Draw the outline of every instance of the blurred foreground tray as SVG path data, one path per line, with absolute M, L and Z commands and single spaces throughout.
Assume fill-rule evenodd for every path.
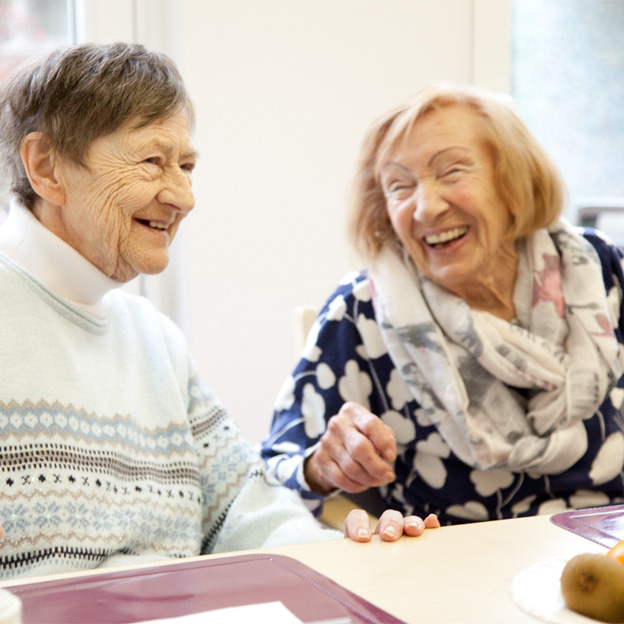
M 618 542 L 624 539 L 624 505 L 614 505 L 602 507 L 574 510 L 553 515 L 550 521 L 561 527 L 606 547 L 610 548 Z
M 355 623 L 366 622 L 402 623 L 403 622 L 293 558 L 275 555 L 241 555 L 228 557 L 197 559 L 174 564 L 15 585 L 6 588 L 22 600 L 24 624 L 73 624 L 77 623 L 106 624 L 131 623 L 160 618 L 173 617 L 227 607 L 279 601 L 303 622 L 321 622 L 325 620 L 342 620 Z

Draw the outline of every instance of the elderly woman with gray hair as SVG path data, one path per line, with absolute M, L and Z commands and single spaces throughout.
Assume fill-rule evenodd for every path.
M 197 156 L 191 142 L 193 108 L 177 69 L 168 58 L 135 45 L 117 44 L 103 46 L 83 45 L 61 49 L 18 68 L 0 91 L 0 147 L 11 184 L 11 211 L 0 229 L 0 492 L 0 523 L 5 531 L 0 544 L 0 577 L 43 574 L 144 560 L 188 556 L 291 542 L 337 538 L 342 534 L 323 528 L 305 507 L 297 493 L 267 481 L 260 460 L 212 393 L 201 382 L 180 331 L 147 301 L 118 288 L 141 273 L 156 274 L 168 266 L 170 241 L 195 204 L 190 181 Z
M 262 449 L 271 474 L 319 507 L 324 497 L 339 489 L 353 494 L 375 487 L 400 524 L 402 514 L 437 514 L 442 523 L 503 519 L 624 501 L 624 336 L 622 251 L 597 230 L 579 230 L 560 217 L 564 188 L 551 161 L 517 115 L 508 97 L 475 88 L 442 85 L 423 89 L 410 100 L 377 118 L 365 137 L 355 179 L 350 231 L 355 246 L 366 262 L 366 271 L 347 275 L 319 313 L 301 359 L 278 398 L 271 432 Z

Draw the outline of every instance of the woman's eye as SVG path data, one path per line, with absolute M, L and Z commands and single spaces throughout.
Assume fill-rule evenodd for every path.
M 182 165 L 181 164 L 181 169 L 182 169 L 187 172 L 190 173 L 194 170 L 195 166 L 195 163 L 187 163 Z
M 459 163 L 457 164 L 448 166 L 447 168 L 440 171 L 439 178 L 452 178 L 460 176 L 464 174 L 468 171 L 469 167 L 470 166 Z
M 144 159 L 143 163 L 158 165 L 158 158 L 156 157 L 152 157 Z
M 413 189 L 414 185 L 404 182 L 395 182 L 383 187 L 385 195 L 399 195 L 407 193 Z

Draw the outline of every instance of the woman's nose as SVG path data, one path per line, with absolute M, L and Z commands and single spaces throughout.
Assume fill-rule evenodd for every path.
M 413 203 L 414 201 L 414 209 L 413 218 L 417 221 L 425 223 L 433 223 L 443 213 L 448 209 L 449 205 L 443 196 L 435 181 L 422 181 L 418 186 L 414 194 Z
M 172 167 L 167 173 L 165 183 L 159 194 L 158 198 L 160 202 L 169 204 L 175 207 L 178 211 L 186 213 L 190 212 L 194 208 L 195 201 L 191 186 L 190 173 L 187 172 L 177 167 Z

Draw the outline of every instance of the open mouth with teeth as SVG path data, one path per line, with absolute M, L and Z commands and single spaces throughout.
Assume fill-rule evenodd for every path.
M 163 231 L 168 229 L 168 225 L 154 221 L 147 220 L 141 219 L 137 219 L 137 221 L 146 226 L 152 229 Z
M 461 226 L 438 234 L 434 234 L 424 237 L 426 244 L 437 249 L 440 249 L 450 245 L 465 236 L 468 231 L 468 226 Z

